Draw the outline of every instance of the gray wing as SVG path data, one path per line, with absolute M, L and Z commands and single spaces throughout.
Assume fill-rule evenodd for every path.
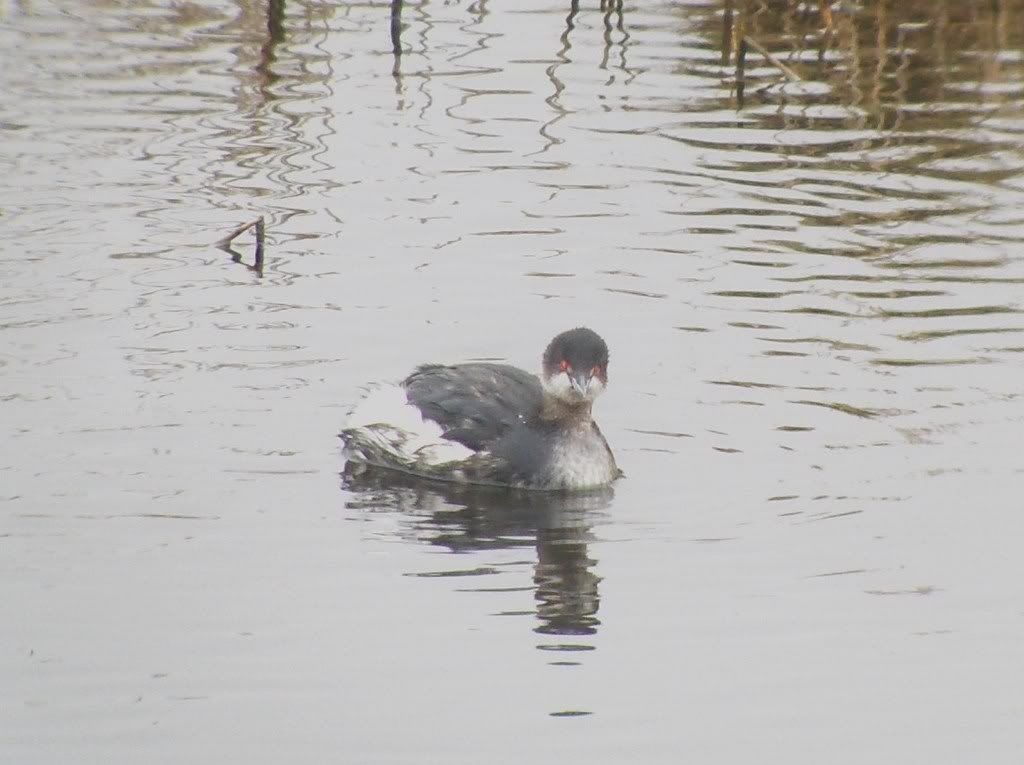
M 513 428 L 521 425 L 538 413 L 542 403 L 542 390 L 537 377 L 515 367 L 502 364 L 469 363 L 450 366 L 428 365 L 419 367 L 403 382 L 409 402 L 416 406 L 425 418 L 435 421 L 442 427 L 445 437 L 475 450 L 481 450 Z

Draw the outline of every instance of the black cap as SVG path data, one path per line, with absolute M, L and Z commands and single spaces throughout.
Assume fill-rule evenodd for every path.
M 572 370 L 590 370 L 595 366 L 600 368 L 602 379 L 606 379 L 609 354 L 605 341 L 593 330 L 583 326 L 560 333 L 551 341 L 544 352 L 543 361 L 543 369 L 545 376 L 549 377 L 560 370 L 562 361 L 566 361 Z

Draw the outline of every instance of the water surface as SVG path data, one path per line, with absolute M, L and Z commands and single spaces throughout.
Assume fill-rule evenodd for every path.
M 148 2 L 141 4 L 34 2 L 0 8 L 0 228 L 0 426 L 0 622 L 0 760 L 22 763 L 328 760 L 367 763 L 764 761 L 1014 762 L 1021 748 L 1024 620 L 1020 452 L 1024 258 L 1024 3 L 867 3 L 821 11 L 779 3 L 440 3 L 386 4 Z M 366 380 L 399 378 L 416 362 L 495 358 L 533 369 L 553 333 L 585 323 L 611 345 L 611 386 L 595 412 L 627 475 L 606 498 L 517 497 L 391 481 L 343 483 L 335 433 Z M 250 235 L 236 239 L 237 263 L 216 242 L 261 214 L 268 224 L 264 274 L 253 272 Z

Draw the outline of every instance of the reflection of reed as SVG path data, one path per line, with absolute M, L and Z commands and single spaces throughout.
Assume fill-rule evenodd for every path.
M 311 178 L 306 169 L 322 169 L 323 136 L 333 131 L 328 124 L 332 115 L 307 109 L 290 109 L 292 105 L 329 92 L 330 72 L 317 48 L 332 9 L 312 0 L 270 0 L 266 2 L 240 0 L 238 17 L 222 27 L 220 32 L 239 41 L 231 50 L 236 60 L 227 70 L 238 80 L 234 91 L 235 111 L 209 120 L 221 129 L 197 131 L 203 150 L 195 155 L 210 158 L 201 168 L 202 184 L 198 194 L 212 198 L 214 206 L 230 208 L 235 219 L 237 207 L 244 207 L 246 217 L 253 217 L 253 198 L 274 195 L 274 200 L 263 200 L 259 206 L 269 225 L 280 235 L 280 223 L 306 210 L 283 204 L 285 199 L 305 196 L 314 185 L 330 185 L 329 179 Z M 253 270 L 263 268 L 260 261 Z
M 261 88 L 265 90 L 274 83 L 277 77 L 273 69 L 273 65 L 276 59 L 275 47 L 285 39 L 284 17 L 285 11 L 285 0 L 268 0 L 267 17 L 267 36 L 260 49 L 259 60 L 255 68 L 261 80 Z
M 390 36 L 392 47 L 393 60 L 392 69 L 392 75 L 396 81 L 396 86 L 400 88 L 401 72 L 401 59 L 402 49 L 401 38 L 402 24 L 401 17 L 403 5 L 403 0 L 392 0 L 390 10 Z
M 457 552 L 517 548 L 536 544 L 538 557 L 533 577 L 539 624 L 535 631 L 548 635 L 586 635 L 596 633 L 599 601 L 598 585 L 600 578 L 592 571 L 595 562 L 588 554 L 593 514 L 607 506 L 612 492 L 569 494 L 542 492 L 516 492 L 500 489 L 453 484 L 431 483 L 391 472 L 371 469 L 361 473 L 347 471 L 343 478 L 344 488 L 354 494 L 346 506 L 367 511 L 399 511 L 412 522 L 402 533 L 416 541 L 425 541 Z
M 576 27 L 580 9 L 579 0 L 571 0 L 560 38 L 561 46 L 555 55 L 555 61 L 548 66 L 545 71 L 553 91 L 544 101 L 557 113 L 539 128 L 539 133 L 545 140 L 545 145 L 534 154 L 541 154 L 562 143 L 564 140 L 552 134 L 552 128 L 570 113 L 561 102 L 561 96 L 566 86 L 558 74 L 558 70 L 565 65 L 573 63 L 570 54 L 572 47 L 571 37 Z M 619 68 L 627 74 L 626 83 L 631 82 L 637 74 L 627 66 L 626 55 L 630 42 L 630 36 L 625 27 L 625 15 L 622 0 L 602 0 L 600 7 L 603 24 L 603 44 L 600 68 L 607 69 L 614 44 L 613 31 L 619 31 Z
M 619 32 L 619 63 L 618 68 L 627 73 L 627 85 L 637 74 L 627 64 L 626 55 L 630 40 L 630 36 L 625 27 L 625 18 L 622 0 L 602 0 L 600 8 L 603 12 L 604 34 L 604 47 L 600 67 L 607 70 L 612 49 L 614 45 L 613 30 Z M 613 24 L 613 15 L 615 19 Z
M 570 40 L 571 34 L 575 27 L 575 20 L 579 10 L 579 0 L 571 0 L 569 12 L 565 19 L 565 27 L 560 37 L 561 47 L 556 54 L 556 60 L 547 67 L 545 71 L 552 87 L 552 92 L 544 101 L 555 111 L 555 115 L 541 126 L 538 131 L 545 141 L 545 145 L 535 153 L 543 153 L 555 146 L 561 144 L 563 140 L 551 134 L 551 129 L 570 112 L 561 104 L 560 97 L 566 87 L 558 75 L 558 70 L 561 66 L 571 63 L 569 55 L 572 46 Z
M 1001 75 L 1000 51 L 1019 49 L 1024 43 L 1024 1 L 998 2 L 991 0 L 904 0 L 898 3 L 875 0 L 834 10 L 826 0 L 813 5 L 795 0 L 722 0 L 723 13 L 720 32 L 708 26 L 708 34 L 720 34 L 723 66 L 733 60 L 737 103 L 742 109 L 745 92 L 769 94 L 794 77 L 828 84 L 831 101 L 850 108 L 850 127 L 894 128 L 906 115 L 903 109 L 906 105 L 947 100 L 950 83 L 997 81 Z M 751 55 L 764 59 L 771 71 L 751 74 Z

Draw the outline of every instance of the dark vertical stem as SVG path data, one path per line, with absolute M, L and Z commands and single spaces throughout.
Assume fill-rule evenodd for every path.
M 610 0 L 606 2 L 602 0 L 602 16 L 604 28 L 604 42 L 603 53 L 600 68 L 607 69 L 611 48 L 613 43 L 612 38 L 613 26 L 611 17 L 614 12 L 614 8 Z
M 737 107 L 738 110 L 743 108 L 744 104 L 745 72 L 745 61 L 747 50 L 747 43 L 744 37 L 740 37 L 739 40 L 736 62 L 736 85 Z
M 565 30 L 561 38 L 564 45 L 563 52 L 567 52 L 570 46 L 569 39 L 570 32 L 575 28 L 575 19 L 579 11 L 579 0 L 571 0 L 569 13 L 566 18 L 566 25 Z
M 276 78 L 273 72 L 273 64 L 276 59 L 275 47 L 285 39 L 285 0 L 268 0 L 267 9 L 267 38 L 261 47 L 259 62 L 256 67 L 256 71 L 261 75 L 264 87 L 272 83 Z
M 390 35 L 392 46 L 392 51 L 397 63 L 397 59 L 401 56 L 402 51 L 401 46 L 401 17 L 403 0 L 392 0 L 390 14 Z
M 284 19 L 285 15 L 285 0 L 269 0 L 268 5 L 268 29 L 269 39 L 275 43 L 279 43 L 284 39 L 285 33 Z
M 730 63 L 733 43 L 733 0 L 725 0 L 723 19 L 723 28 L 721 58 L 721 66 L 725 67 Z
M 254 269 L 259 276 L 263 276 L 264 258 L 265 222 L 261 215 L 256 224 L 255 228 L 256 242 L 256 248 L 254 260 Z
M 748 20 L 750 9 L 750 0 L 740 0 L 739 6 L 735 14 L 732 34 L 733 46 L 735 50 L 735 73 L 737 110 L 744 108 L 745 82 L 745 67 L 748 48 L 747 36 Z

